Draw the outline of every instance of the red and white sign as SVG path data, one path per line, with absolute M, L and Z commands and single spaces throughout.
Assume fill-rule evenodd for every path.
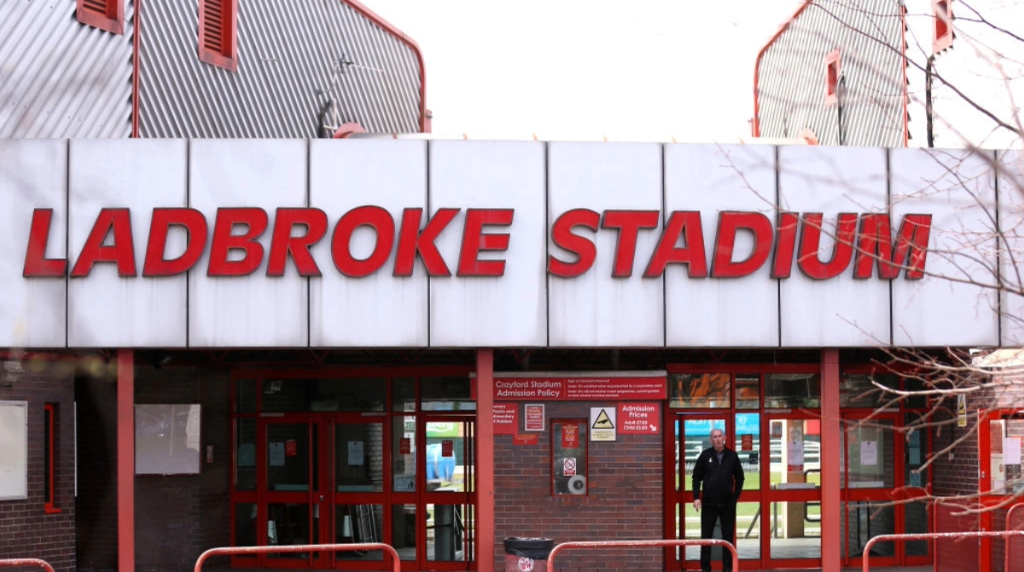
M 195 208 L 156 208 L 151 211 L 142 269 L 137 268 L 133 233 L 130 208 L 102 208 L 69 272 L 68 258 L 46 258 L 54 209 L 34 208 L 23 270 L 24 277 L 87 277 L 97 263 L 115 264 L 121 277 L 179 275 L 194 268 L 208 249 L 207 276 L 250 276 L 266 262 L 266 276 L 284 276 L 286 264 L 293 263 L 300 276 L 322 276 L 322 270 L 310 248 L 329 239 L 332 264 L 341 275 L 357 278 L 377 273 L 388 263 L 397 242 L 390 273 L 399 277 L 412 276 L 416 257 L 421 260 L 429 276 L 451 276 L 453 265 L 458 277 L 504 277 L 506 260 L 500 256 L 508 250 L 515 208 L 465 209 L 459 260 L 445 260 L 436 244 L 438 237 L 464 209 L 444 207 L 425 217 L 423 208 L 405 208 L 398 220 L 382 207 L 368 204 L 345 212 L 336 222 L 328 239 L 329 221 L 326 212 L 317 208 L 277 208 L 273 214 L 259 207 L 220 207 L 210 223 L 205 213 Z M 612 277 L 629 278 L 640 267 L 644 278 L 661 278 L 670 265 L 685 265 L 690 278 L 733 278 L 747 276 L 769 263 L 772 278 L 789 278 L 795 266 L 810 279 L 831 279 L 852 268 L 853 278 L 871 278 L 894 279 L 904 270 L 905 279 L 923 278 L 932 219 L 931 214 L 906 214 L 894 233 L 889 214 L 844 212 L 836 215 L 836 254 L 826 263 L 817 257 L 825 226 L 823 213 L 780 213 L 778 224 L 760 212 L 723 211 L 719 215 L 715 242 L 710 259 L 705 255 L 701 211 L 672 211 L 666 216 L 658 210 L 596 210 L 577 208 L 559 215 L 550 229 L 550 241 L 575 258 L 567 262 L 553 254 L 548 256 L 547 273 L 569 279 L 589 272 L 597 257 L 597 243 L 582 230 L 617 233 Z M 370 255 L 357 259 L 352 249 L 353 234 L 361 227 L 372 229 L 376 238 Z M 172 228 L 187 229 L 185 251 L 168 259 L 167 243 Z M 754 234 L 755 250 L 743 260 L 733 260 L 737 237 L 743 233 Z M 638 236 L 657 229 L 667 219 L 653 252 L 637 253 Z M 269 253 L 258 240 L 270 232 Z
M 562 448 L 577 448 L 579 445 L 579 429 L 577 425 L 573 424 L 563 424 L 561 430 L 561 444 Z
M 495 435 L 515 435 L 518 431 L 518 404 L 502 403 L 497 403 L 493 405 L 493 426 Z
M 517 562 L 518 570 L 521 572 L 532 572 L 534 569 L 534 560 L 530 558 L 526 557 L 520 557 Z
M 441 456 L 445 458 L 453 457 L 453 441 L 449 440 L 443 440 L 441 443 Z
M 525 404 L 525 431 L 529 432 L 536 431 L 545 431 L 545 408 L 544 404 Z
M 494 381 L 494 400 L 524 400 L 528 399 L 549 400 L 653 400 L 667 399 L 667 380 L 664 376 L 648 377 L 538 377 L 534 378 L 518 377 L 496 377 Z
M 742 434 L 741 437 L 741 451 L 753 451 L 753 434 Z
M 564 458 L 563 461 L 563 476 L 574 476 L 577 474 L 576 467 L 576 458 Z
M 294 440 L 287 440 L 285 443 L 285 452 L 286 456 L 297 456 L 297 442 Z
M 660 434 L 661 418 L 661 408 L 660 403 L 619 403 L 617 412 L 618 434 Z
M 411 454 L 411 438 L 402 438 L 400 441 L 400 454 L 404 455 Z

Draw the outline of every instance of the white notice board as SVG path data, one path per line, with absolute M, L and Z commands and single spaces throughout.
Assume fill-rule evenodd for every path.
M 27 401 L 0 401 L 0 500 L 27 499 L 27 442 L 28 438 L 27 423 Z
M 198 474 L 200 469 L 200 431 L 201 409 L 200 404 L 135 404 L 135 474 L 171 475 L 176 474 Z

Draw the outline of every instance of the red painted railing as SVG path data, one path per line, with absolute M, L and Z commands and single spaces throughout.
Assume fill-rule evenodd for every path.
M 193 572 L 201 572 L 202 566 L 205 560 L 213 556 L 234 555 L 251 555 L 273 553 L 318 552 L 359 551 L 369 551 L 380 550 L 390 555 L 392 562 L 392 572 L 400 572 L 400 559 L 394 548 L 389 545 L 381 543 L 356 543 L 354 544 L 326 544 L 304 545 L 276 546 L 224 547 L 210 549 L 201 554 L 197 560 Z M 53 572 L 51 568 L 49 572 Z
M 0 559 L 0 567 L 16 567 L 37 566 L 42 568 L 47 572 L 55 572 L 52 566 L 44 560 L 32 558 L 22 558 L 20 559 Z
M 962 532 L 930 533 L 910 534 L 893 534 L 879 535 L 872 538 L 866 543 L 862 554 L 863 572 L 869 572 L 869 566 L 870 550 L 875 543 L 879 542 L 950 539 L 997 537 L 1008 539 L 1015 536 L 1024 537 L 1024 530 L 1006 530 L 1008 531 Z M 1009 566 L 1008 550 L 1004 553 L 1005 559 L 1004 570 L 1008 572 L 1012 569 Z
M 721 539 L 677 539 L 673 540 L 636 540 L 567 542 L 556 545 L 549 556 L 547 570 L 555 570 L 555 557 L 564 550 L 575 549 L 603 549 L 615 547 L 662 547 L 689 546 L 722 546 L 730 551 L 732 558 L 732 570 L 739 570 L 738 563 L 738 554 L 734 544 Z

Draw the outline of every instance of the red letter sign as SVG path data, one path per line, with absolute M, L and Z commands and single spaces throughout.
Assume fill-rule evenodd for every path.
M 483 226 L 509 226 L 513 223 L 514 209 L 467 209 L 462 245 L 457 274 L 461 276 L 504 276 L 505 260 L 479 260 L 479 252 L 483 250 L 494 251 L 502 251 L 507 250 L 509 242 L 509 233 L 493 234 L 483 234 Z
M 618 237 L 615 254 L 612 277 L 628 277 L 632 275 L 637 240 L 640 228 L 652 229 L 657 228 L 659 220 L 659 211 L 629 211 L 609 210 L 604 213 L 602 228 L 618 228 Z
M 267 271 L 267 276 L 283 276 L 287 254 L 291 255 L 300 276 L 321 276 L 321 272 L 308 249 L 324 237 L 327 229 L 327 216 L 322 210 L 314 208 L 278 208 L 276 213 Z M 306 226 L 306 235 L 296 237 L 291 235 L 292 228 L 296 225 Z
M 394 221 L 388 211 L 378 206 L 362 206 L 354 209 L 342 216 L 335 228 L 332 240 L 332 255 L 335 266 L 343 275 L 351 277 L 365 277 L 375 272 L 389 259 L 395 238 L 395 228 Z M 375 245 L 371 254 L 365 259 L 360 260 L 352 256 L 350 246 L 352 235 L 359 226 L 367 226 L 373 229 L 375 236 Z
M 116 208 L 114 209 L 102 209 L 72 270 L 71 277 L 83 277 L 88 275 L 96 262 L 116 262 L 119 276 L 136 276 L 136 268 L 129 208 Z M 112 232 L 113 246 L 102 246 L 106 236 Z
M 548 265 L 549 272 L 553 275 L 566 278 L 576 277 L 588 271 L 592 266 L 596 258 L 596 245 L 589 239 L 575 234 L 571 231 L 578 226 L 586 227 L 596 232 L 600 222 L 600 214 L 588 209 L 574 209 L 564 213 L 556 219 L 551 232 L 552 241 L 555 245 L 576 255 L 578 260 L 571 263 L 563 261 L 549 254 Z
M 266 212 L 259 208 L 219 208 L 217 212 L 207 276 L 244 276 L 252 273 L 260 266 L 264 253 L 264 247 L 256 241 L 268 227 L 268 217 Z M 243 259 L 236 261 L 229 261 L 228 256 L 231 249 L 243 250 Z M 232 230 L 236 224 L 246 226 L 246 232 L 241 235 L 233 235 Z
M 818 256 L 823 218 L 822 213 L 806 213 L 803 218 L 798 266 L 808 277 L 821 280 L 836 277 L 848 267 L 853 255 L 853 243 L 856 230 L 857 214 L 843 213 L 838 216 L 833 255 L 830 261 L 826 263 L 821 262 Z
M 893 247 L 889 216 L 882 214 L 866 214 L 861 217 L 861 225 L 855 264 L 854 277 L 863 279 L 871 277 L 873 262 L 877 259 L 879 277 L 892 280 L 897 277 L 901 268 L 906 266 L 905 279 L 921 279 L 923 275 L 930 232 L 931 215 L 915 214 L 905 215 L 900 227 L 896 245 Z
M 208 233 L 207 223 L 202 213 L 196 209 L 186 208 L 155 208 L 153 211 L 143 271 L 143 276 L 169 276 L 187 272 L 198 262 L 204 250 Z M 171 260 L 164 258 L 168 233 L 171 225 L 183 226 L 188 232 L 186 249 L 178 258 Z
M 711 273 L 712 277 L 740 277 L 750 275 L 763 265 L 767 259 L 771 249 L 772 235 L 771 221 L 764 215 L 756 212 L 721 212 Z M 732 261 L 737 233 L 741 228 L 753 232 L 754 242 L 754 250 L 745 261 Z
M 54 209 L 34 209 L 23 272 L 23 277 L 55 277 L 64 276 L 67 268 L 67 259 L 45 259 L 45 252 L 47 248 L 50 226 Z
M 677 211 L 673 212 L 644 274 L 645 278 L 661 276 L 669 263 L 680 263 L 687 264 L 689 277 L 707 277 L 707 266 L 700 214 L 700 211 Z M 684 237 L 684 246 L 679 248 L 675 246 L 680 236 Z
M 412 276 L 415 254 L 419 254 L 430 276 L 451 276 L 450 272 L 434 243 L 436 238 L 458 213 L 460 209 L 450 208 L 442 208 L 437 211 L 433 218 L 429 220 L 425 228 L 420 233 L 419 228 L 423 208 L 408 208 L 404 210 L 394 272 L 394 276 Z

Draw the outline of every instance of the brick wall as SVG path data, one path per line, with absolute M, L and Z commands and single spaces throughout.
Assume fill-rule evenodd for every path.
M 663 435 L 617 435 L 616 442 L 589 442 L 588 496 L 551 496 L 551 459 L 550 432 L 539 433 L 537 445 L 515 445 L 511 435 L 495 435 L 495 494 L 496 570 L 504 569 L 504 552 L 502 540 L 507 537 L 541 537 L 554 539 L 555 543 L 585 540 L 659 539 L 663 537 Z M 616 549 L 596 552 L 575 551 L 559 557 L 560 570 L 663 570 L 662 550 Z M 614 408 L 614 403 L 550 402 L 546 404 L 547 427 L 550 431 L 550 419 L 589 418 L 590 407 L 603 406 Z M 520 409 L 520 424 L 524 415 Z
M 23 362 L 24 374 L 10 387 L 0 387 L 0 401 L 26 401 L 28 409 L 28 499 L 0 501 L 0 558 L 39 558 L 47 561 L 59 572 L 70 572 L 76 567 L 75 533 L 76 507 L 74 489 L 74 366 L 66 362 L 31 360 Z M 55 505 L 61 512 L 54 514 L 44 513 L 45 496 L 44 437 L 44 407 L 46 403 L 56 403 L 55 430 L 56 455 L 55 464 Z

